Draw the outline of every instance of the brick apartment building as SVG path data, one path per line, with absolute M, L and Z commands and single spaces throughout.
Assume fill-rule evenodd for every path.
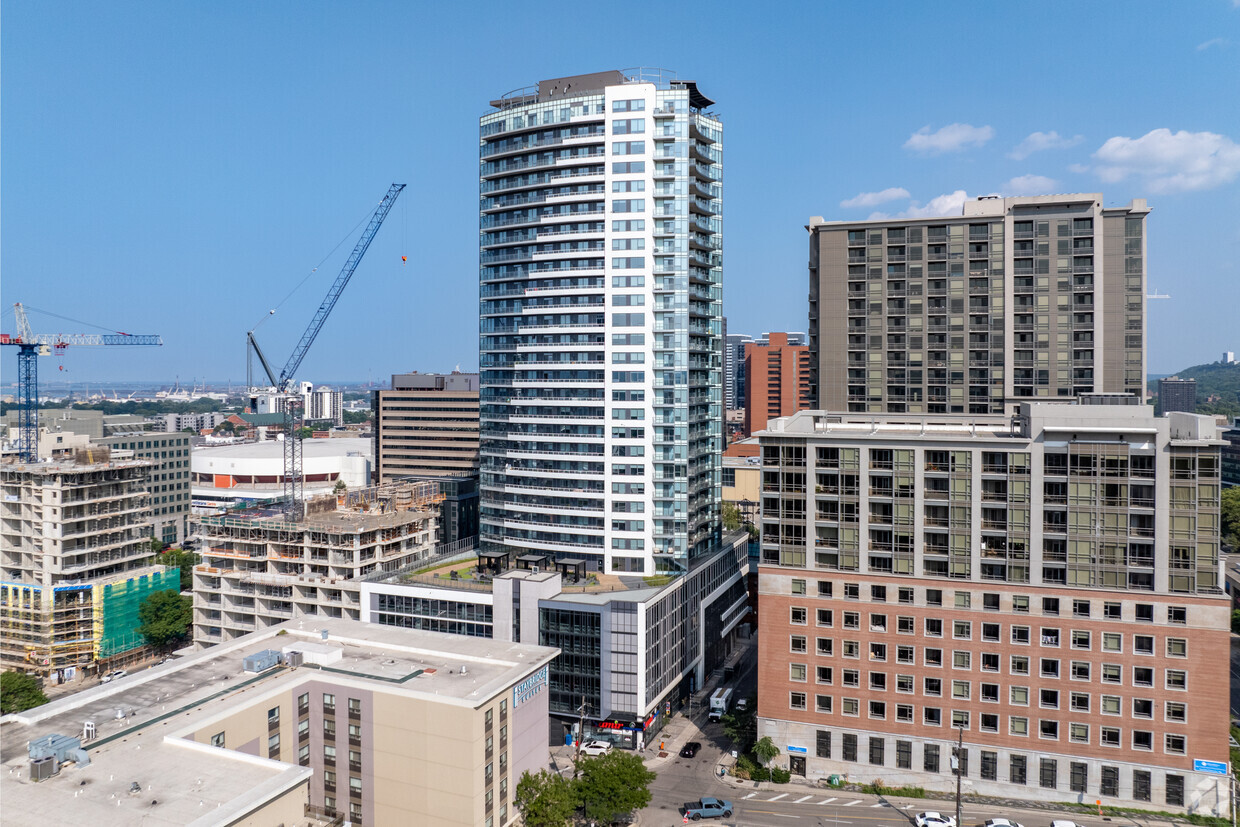
M 748 342 L 744 344 L 745 402 L 745 434 L 750 435 L 765 428 L 769 419 L 786 416 L 810 407 L 811 392 L 810 379 L 810 352 L 807 345 L 790 344 L 788 333 L 774 332 L 766 335 L 767 342 Z
M 952 789 L 951 750 L 963 731 L 965 788 L 975 793 L 1227 814 L 1229 785 L 1195 761 L 1228 762 L 1228 659 L 1228 602 L 1219 585 L 1219 430 L 1208 417 L 1177 413 L 1157 420 L 1131 396 L 1104 395 L 1070 403 L 1022 403 L 1017 416 L 936 422 L 913 416 L 838 415 L 807 411 L 777 422 L 764 434 L 760 600 L 759 736 L 771 735 L 791 771 L 814 778 L 841 772 L 851 780 Z

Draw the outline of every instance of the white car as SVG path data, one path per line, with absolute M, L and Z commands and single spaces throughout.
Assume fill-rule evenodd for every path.
M 918 827 L 956 827 L 956 821 L 954 817 L 942 815 L 941 813 L 933 811 L 918 813 L 914 819 L 914 824 Z
M 1069 820 L 1053 820 L 1051 823 L 1051 827 L 1082 827 L 1084 826 Z
M 1019 823 L 1003 818 L 988 819 L 984 824 L 983 827 L 1023 827 Z
M 585 743 L 581 746 L 580 752 L 584 755 L 593 757 L 605 754 L 611 751 L 613 745 L 604 741 L 592 740 Z

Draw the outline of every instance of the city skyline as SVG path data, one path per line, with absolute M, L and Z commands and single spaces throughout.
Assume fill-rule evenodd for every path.
M 124 355 L 73 352 L 42 364 L 47 379 L 121 381 L 147 376 L 244 380 L 243 334 L 279 306 L 256 334 L 276 362 L 288 353 L 356 238 L 353 228 L 393 180 L 409 184 L 297 378 L 380 377 L 410 368 L 476 370 L 477 160 L 469 146 L 483 102 L 538 79 L 640 65 L 672 67 L 728 102 L 718 112 L 729 133 L 725 314 L 733 331 L 805 330 L 805 225 L 814 214 L 830 220 L 956 212 L 965 195 L 1103 192 L 1107 205 L 1150 199 L 1149 288 L 1173 298 L 1150 303 L 1149 372 L 1166 374 L 1232 349 L 1227 322 L 1237 289 L 1235 208 L 1240 167 L 1240 115 L 1215 103 L 1235 96 L 1239 8 L 1222 0 L 1184 16 L 1156 4 L 1139 4 L 1117 21 L 1104 8 L 1073 8 L 1074 28 L 1066 31 L 1053 14 L 1029 21 L 1014 9 L 969 7 L 970 26 L 991 36 L 970 49 L 978 70 L 931 93 L 911 82 L 927 43 L 948 42 L 960 25 L 950 14 L 912 7 L 885 34 L 891 62 L 869 61 L 872 45 L 847 35 L 863 6 L 802 7 L 769 16 L 726 10 L 701 31 L 721 47 L 688 55 L 672 31 L 594 45 L 586 58 L 573 29 L 607 27 L 614 18 L 588 10 L 570 20 L 536 12 L 512 23 L 515 39 L 547 32 L 545 47 L 520 60 L 473 48 L 476 27 L 458 11 L 390 6 L 315 8 L 299 17 L 230 3 L 199 9 L 116 4 L 84 8 L 6 5 L 4 18 L 7 165 L 4 171 L 6 304 L 19 300 L 69 318 L 165 336 L 162 350 Z M 1042 60 L 1035 83 L 1008 56 L 1037 43 L 1047 58 L 1089 54 L 1094 65 L 1119 65 L 1132 41 L 1143 43 L 1139 107 L 1133 106 L 1134 81 L 1119 71 L 1082 74 L 1078 60 Z M 90 330 L 79 323 L 32 313 L 38 332 Z M 770 135 L 771 123 L 794 117 L 798 127 Z M 1183 252 L 1176 239 L 1212 238 Z M 869 99 L 864 121 L 846 116 Z M 7 360 L 0 368 L 5 384 L 15 373 Z M 471 54 L 467 67 L 450 61 L 455 54 Z M 319 263 L 300 291 L 280 302 Z M 1094 41 L 1102 25 L 1115 35 Z

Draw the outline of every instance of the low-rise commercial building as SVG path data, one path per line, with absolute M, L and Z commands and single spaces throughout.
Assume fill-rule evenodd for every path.
M 207 510 L 249 502 L 259 502 L 283 496 L 284 487 L 284 453 L 282 440 L 261 441 L 194 449 L 191 460 L 193 505 L 194 509 Z M 368 487 L 371 481 L 371 440 L 363 438 L 307 439 L 303 441 L 303 461 L 304 493 L 307 498 L 333 492 L 338 482 L 343 482 L 351 490 Z
M 963 737 L 962 770 L 974 793 L 1007 797 L 1078 797 L 1107 804 L 1224 815 L 1229 808 L 1229 788 L 1213 771 L 1227 772 L 1228 660 L 1230 606 L 1222 588 L 1219 550 L 1220 442 L 1213 418 L 1179 413 L 1159 419 L 1133 395 L 1083 397 L 1078 404 L 1021 403 L 1016 417 L 957 418 L 805 412 L 773 422 L 763 435 L 763 487 L 760 594 L 759 736 L 769 735 L 781 749 L 781 762 L 795 774 L 950 789 L 956 785 L 948 764 L 958 737 Z
M 176 432 L 131 431 L 101 438 L 95 442 L 120 451 L 132 451 L 135 458 L 146 461 L 150 464 L 147 489 L 149 494 L 152 535 L 166 544 L 173 545 L 182 543 L 187 538 L 188 520 L 191 510 L 191 441 L 187 434 Z
M 356 824 L 509 825 L 518 817 L 513 798 L 520 775 L 546 765 L 547 674 L 555 649 L 326 620 L 307 628 L 293 621 L 3 720 L 3 772 L 0 777 L 7 823 L 41 824 L 51 812 L 60 823 L 88 823 L 102 827 L 148 823 L 193 825 Z M 25 745 L 50 735 L 87 736 L 81 745 L 89 762 L 57 765 L 58 773 L 33 784 Z

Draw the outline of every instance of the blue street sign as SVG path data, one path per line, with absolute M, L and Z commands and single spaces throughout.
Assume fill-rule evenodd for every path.
M 786 747 L 788 753 L 797 754 L 807 754 L 807 748 L 799 746 L 792 746 L 790 745 Z
M 1194 759 L 1194 771 L 1199 772 L 1204 772 L 1222 775 L 1228 775 L 1228 765 L 1224 762 Z

